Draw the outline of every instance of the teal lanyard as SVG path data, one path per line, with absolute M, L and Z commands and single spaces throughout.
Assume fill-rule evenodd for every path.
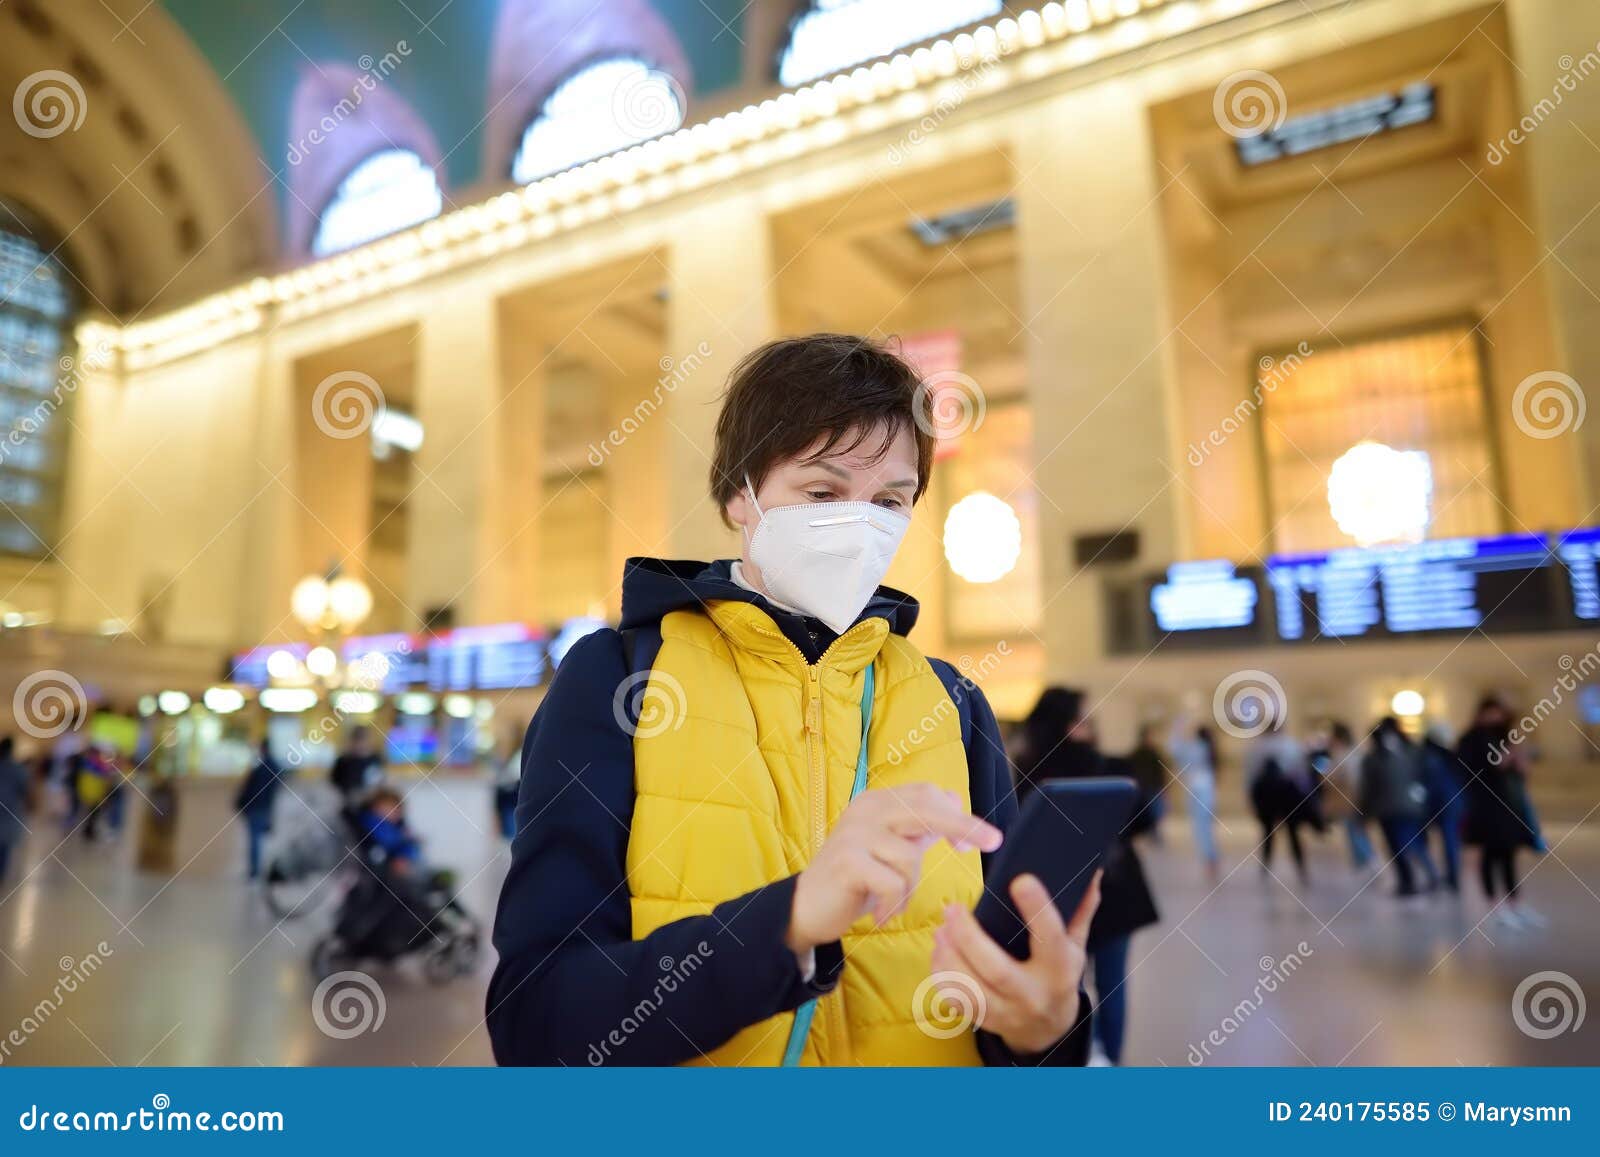
M 875 681 L 873 667 L 869 664 L 864 671 L 864 686 L 861 704 L 861 738 L 856 773 L 850 796 L 852 800 L 866 788 L 868 774 L 868 737 L 872 713 Z M 797 1008 L 782 1060 L 782 1067 L 792 1067 L 799 1065 L 809 1033 L 818 1000 L 814 998 L 803 1003 Z

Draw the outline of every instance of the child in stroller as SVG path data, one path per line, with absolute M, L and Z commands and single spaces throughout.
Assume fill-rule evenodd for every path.
M 343 810 L 342 816 L 352 830 L 359 872 L 343 899 L 332 931 L 313 950 L 312 967 L 321 976 L 331 975 L 365 959 L 391 963 L 411 955 L 421 955 L 425 974 L 433 983 L 443 983 L 474 970 L 480 950 L 481 926 L 453 897 L 454 873 L 424 865 L 420 842 L 406 823 L 403 797 L 391 787 L 378 787 L 361 804 Z

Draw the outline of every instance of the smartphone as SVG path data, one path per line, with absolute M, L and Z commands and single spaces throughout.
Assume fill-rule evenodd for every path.
M 1120 777 L 1046 781 L 1030 796 L 994 858 L 985 881 L 985 891 L 974 912 L 981 927 L 1017 959 L 1026 959 L 1029 951 L 1028 931 L 1010 898 L 1009 887 L 1018 874 L 1037 875 L 1051 893 L 1064 920 L 1071 919 L 1113 841 L 1117 839 L 1132 816 L 1140 795 L 1134 780 Z

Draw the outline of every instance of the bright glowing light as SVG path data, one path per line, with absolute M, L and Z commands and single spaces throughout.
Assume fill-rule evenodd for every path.
M 373 604 L 373 597 L 368 587 L 361 580 L 349 577 L 339 577 L 329 585 L 328 601 L 329 609 L 338 626 L 345 630 L 352 630 L 370 615 Z
M 1431 520 L 1432 477 L 1429 456 L 1423 451 L 1400 451 L 1378 442 L 1361 441 L 1333 463 L 1326 486 L 1330 512 L 1339 529 L 1363 546 L 1393 542 L 1419 542 L 1424 536 Z
M 240 691 L 232 687 L 214 686 L 206 690 L 203 695 L 203 702 L 206 708 L 217 714 L 226 714 L 234 712 L 242 708 L 246 702 L 245 697 Z
M 319 575 L 310 575 L 297 582 L 291 594 L 291 610 L 297 620 L 308 627 L 316 627 L 321 624 L 328 610 L 330 593 L 327 581 Z
M 158 709 L 158 704 L 155 696 L 145 695 L 140 698 L 137 705 L 139 716 L 146 717 L 155 714 Z
M 266 688 L 259 693 L 259 704 L 266 710 L 277 713 L 296 713 L 305 711 L 315 706 L 318 700 L 317 692 L 309 688 Z
M 294 655 L 290 651 L 280 649 L 271 653 L 268 657 L 267 664 L 267 669 L 269 676 L 279 679 L 286 679 L 294 677 L 298 673 L 299 665 Z
M 168 690 L 160 693 L 157 697 L 157 705 L 162 712 L 168 715 L 181 715 L 191 707 L 191 697 L 182 691 Z
M 452 694 L 444 697 L 443 706 L 446 713 L 454 718 L 463 719 L 470 718 L 473 714 L 474 707 L 472 699 L 467 695 Z
M 402 714 L 416 716 L 431 715 L 435 708 L 435 700 L 432 695 L 420 692 L 409 692 L 396 697 L 396 710 Z
M 338 657 L 332 649 L 325 646 L 319 646 L 314 648 L 307 654 L 305 662 L 306 668 L 311 674 L 320 678 L 325 678 L 331 675 L 337 669 Z
M 377 412 L 373 419 L 370 431 L 375 446 L 391 446 L 410 452 L 416 452 L 423 443 L 424 431 L 422 423 L 414 415 L 386 407 Z
M 957 502 L 950 510 L 945 521 L 943 536 L 945 556 L 957 575 L 970 582 L 987 583 L 996 581 L 1012 571 L 1020 557 L 1022 537 L 1020 520 L 1011 506 L 1001 499 L 984 491 L 976 491 Z
M 346 176 L 323 212 L 312 246 L 312 254 L 322 256 L 348 249 L 438 216 L 444 203 L 435 173 L 415 151 L 389 148 L 365 159 Z
M 780 65 L 780 82 L 786 86 L 794 86 L 891 53 L 904 47 L 1000 13 L 1003 0 L 917 0 L 915 4 L 894 0 L 816 0 L 796 22 Z
M 511 169 L 514 181 L 525 184 L 681 128 L 685 112 L 685 97 L 675 80 L 636 58 L 613 58 L 595 62 L 559 84 L 525 132 Z
M 1394 694 L 1391 701 L 1391 710 L 1396 716 L 1410 718 L 1422 715 L 1425 709 L 1425 699 L 1421 693 L 1413 689 L 1402 689 Z
M 367 715 L 377 711 L 381 704 L 381 697 L 373 692 L 360 690 L 344 690 L 334 694 L 332 702 L 336 710 L 342 714 L 351 715 Z

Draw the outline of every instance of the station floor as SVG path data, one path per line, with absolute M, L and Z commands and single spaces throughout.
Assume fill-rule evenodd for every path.
M 1527 899 L 1548 923 L 1514 930 L 1487 919 L 1470 852 L 1464 897 L 1395 901 L 1390 878 L 1355 873 L 1332 837 L 1313 843 L 1310 886 L 1298 885 L 1285 861 L 1268 876 L 1248 856 L 1254 828 L 1242 817 L 1225 820 L 1223 880 L 1213 887 L 1197 868 L 1183 816 L 1169 817 L 1165 842 L 1142 853 L 1164 919 L 1136 935 L 1130 961 L 1130 1023 L 1125 1063 L 1132 1065 L 1475 1065 L 1600 1063 L 1600 1011 L 1588 1016 L 1587 999 L 1600 999 L 1600 811 L 1583 824 L 1550 825 L 1551 855 L 1524 858 Z M 130 830 L 116 842 L 93 843 L 39 819 L 0 890 L 0 1065 L 477 1065 L 493 1063 L 483 1021 L 484 988 L 494 961 L 486 949 L 476 975 L 434 988 L 413 965 L 368 969 L 382 996 L 382 1024 L 342 1040 L 319 1029 L 311 1004 L 316 983 L 307 955 L 326 918 L 278 921 L 243 879 L 243 833 L 230 816 L 231 785 L 203 783 L 183 792 L 177 873 L 137 872 L 132 848 L 140 799 L 130 800 Z M 473 778 L 410 781 L 410 812 L 434 859 L 458 870 L 463 903 L 489 925 L 508 856 L 490 821 L 488 789 Z M 1521 1012 L 1512 1005 L 1520 984 L 1525 989 Z

